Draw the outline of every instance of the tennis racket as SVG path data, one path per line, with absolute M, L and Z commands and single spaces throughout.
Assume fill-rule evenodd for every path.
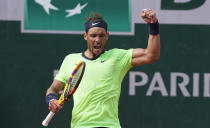
M 58 101 L 59 104 L 63 104 L 64 102 L 69 100 L 73 95 L 78 87 L 83 76 L 85 68 L 85 61 L 84 63 L 83 61 L 78 64 L 77 65 L 72 73 L 69 78 L 66 84 L 62 94 L 61 95 Z M 44 126 L 48 126 L 48 124 L 51 120 L 55 114 L 54 112 L 50 111 L 46 118 L 45 119 L 44 121 L 43 119 L 42 125 Z

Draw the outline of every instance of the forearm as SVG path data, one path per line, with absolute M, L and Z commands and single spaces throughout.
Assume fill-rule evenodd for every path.
M 149 36 L 148 43 L 147 52 L 149 56 L 151 56 L 152 59 L 157 60 L 158 60 L 158 59 L 160 55 L 160 35 L 159 34 L 155 35 L 150 34 Z
M 139 49 L 134 49 L 132 55 L 132 65 L 134 66 L 138 66 L 154 62 L 158 60 L 160 55 L 160 35 L 158 34 L 155 35 L 149 34 L 148 43 L 148 45 L 146 49 L 137 48 Z
M 157 19 L 155 23 L 148 23 L 149 33 L 148 45 L 147 49 L 148 55 L 150 55 L 152 58 L 153 59 L 157 60 L 159 58 L 160 54 L 160 40 L 159 27 L 159 23 Z
M 57 101 L 59 92 L 64 86 L 64 83 L 57 80 L 54 80 L 52 84 L 47 90 L 46 94 L 46 98 L 45 99 L 47 104 L 49 105 L 50 102 L 54 99 L 56 99 Z
M 55 90 L 50 87 L 50 88 L 47 89 L 46 96 L 50 94 L 55 94 L 56 96 L 60 93 L 59 92 Z
M 60 90 L 64 87 L 65 84 L 63 82 L 56 80 L 54 80 L 51 86 L 47 89 L 46 96 L 50 94 L 53 94 L 58 95 Z
M 48 104 L 49 106 L 49 110 L 55 113 L 59 111 L 62 107 L 64 105 L 60 104 L 59 104 L 58 100 L 58 96 L 57 98 L 59 92 L 64 86 L 65 84 L 63 82 L 56 80 L 54 80 L 52 84 L 48 89 L 46 93 L 46 98 L 45 98 L 47 106 Z

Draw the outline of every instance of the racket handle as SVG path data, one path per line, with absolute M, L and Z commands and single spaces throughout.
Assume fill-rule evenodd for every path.
M 43 119 L 42 125 L 46 127 L 47 125 L 48 127 L 48 124 L 51 120 L 55 114 L 55 113 L 50 111 L 46 118 L 45 119 L 44 121 Z

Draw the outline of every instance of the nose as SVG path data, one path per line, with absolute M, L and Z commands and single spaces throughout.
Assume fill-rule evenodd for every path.
M 96 37 L 95 40 L 98 44 L 99 43 L 101 42 L 101 38 L 100 37 Z

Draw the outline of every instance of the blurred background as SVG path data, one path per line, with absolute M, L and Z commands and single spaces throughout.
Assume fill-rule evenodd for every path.
M 49 111 L 45 101 L 45 92 L 52 82 L 55 74 L 58 70 L 65 56 L 71 53 L 76 53 L 84 51 L 87 47 L 83 38 L 85 18 L 92 12 L 101 13 L 109 25 L 110 37 L 108 41 L 106 49 L 119 48 L 125 49 L 136 48 L 144 48 L 147 46 L 148 30 L 147 24 L 144 23 L 140 16 L 141 10 L 145 8 L 152 8 L 157 14 L 160 23 L 161 45 L 161 53 L 160 60 L 152 64 L 133 68 L 128 72 L 122 84 L 121 97 L 119 103 L 119 116 L 121 124 L 123 128 L 209 128 L 210 109 L 210 56 L 210 15 L 208 14 L 210 6 L 210 1 L 204 0 L 99 0 L 79 0 L 75 1 L 71 0 L 0 0 L 0 79 L 1 97 L 0 114 L 1 128 L 42 128 L 41 123 Z M 55 115 L 48 128 L 70 128 L 71 112 L 73 104 L 73 99 L 71 99 L 60 112 Z

